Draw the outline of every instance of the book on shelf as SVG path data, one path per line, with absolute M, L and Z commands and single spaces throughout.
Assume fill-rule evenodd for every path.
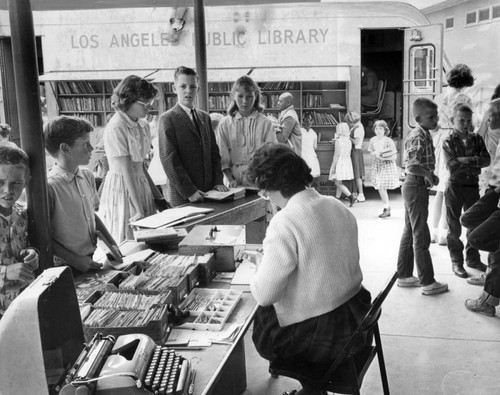
M 278 82 L 280 81 L 276 81 L 272 82 L 265 82 L 260 84 L 260 88 L 263 90 L 284 90 L 282 91 L 291 90 L 298 90 L 300 85 L 298 82 L 284 81 Z
M 316 125 L 331 125 L 333 126 L 338 124 L 339 122 L 338 120 L 333 114 L 329 113 L 325 113 L 314 111 L 313 111 L 309 114 L 311 115 L 313 119 L 313 123 Z
M 322 100 L 322 96 L 321 94 L 311 93 L 304 93 L 302 98 L 304 98 L 302 102 L 304 107 L 311 108 L 321 108 L 323 105 Z
M 229 191 L 225 192 L 213 190 L 208 191 L 204 195 L 204 199 L 211 200 L 220 201 L 233 200 L 237 200 L 245 197 L 246 191 L 246 187 L 238 187 L 236 188 L 229 188 Z
M 177 97 L 175 96 L 167 96 L 166 98 L 166 102 L 167 108 L 171 108 L 175 106 L 177 103 Z
M 226 94 L 222 95 L 214 96 L 209 96 L 209 109 L 212 110 L 226 110 L 231 102 L 231 100 L 230 95 Z

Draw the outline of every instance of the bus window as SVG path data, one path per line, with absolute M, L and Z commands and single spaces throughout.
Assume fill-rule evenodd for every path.
M 410 74 L 412 82 L 410 91 L 422 93 L 428 92 L 432 92 L 434 84 L 435 58 L 435 53 L 433 45 L 426 45 L 424 46 L 416 46 L 410 49 Z

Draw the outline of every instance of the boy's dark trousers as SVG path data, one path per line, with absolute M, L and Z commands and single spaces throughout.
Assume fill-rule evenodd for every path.
M 496 298 L 500 298 L 500 210 L 498 206 L 500 195 L 492 191 L 487 190 L 484 196 L 479 199 L 473 206 L 462 215 L 461 220 L 462 225 L 470 231 L 468 242 L 475 248 L 489 252 L 488 263 L 491 271 L 486 276 L 484 291 Z
M 464 261 L 464 253 L 463 255 L 464 245 L 460 239 L 462 228 L 460 221 L 460 217 L 463 209 L 464 213 L 479 200 L 479 189 L 478 185 L 457 185 L 450 182 L 444 192 L 446 211 L 446 217 L 448 226 L 447 241 L 448 248 L 452 264 L 463 265 Z M 480 262 L 480 255 L 478 250 L 470 245 L 469 240 L 470 229 L 466 233 L 467 240 L 465 248 L 465 260 L 467 264 L 473 265 Z
M 413 276 L 413 271 L 414 259 L 416 264 L 419 279 L 422 286 L 427 286 L 435 282 L 432 261 L 429 251 L 430 241 L 430 232 L 427 224 L 428 214 L 429 192 L 424 177 L 411 174 L 407 174 L 402 189 L 405 211 L 405 223 L 403 233 L 401 239 L 397 265 L 398 278 L 407 278 Z

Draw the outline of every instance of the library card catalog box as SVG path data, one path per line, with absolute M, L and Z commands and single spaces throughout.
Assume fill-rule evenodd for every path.
M 88 343 L 96 334 L 118 336 L 130 334 L 146 334 L 156 342 L 163 343 L 167 339 L 169 332 L 168 305 L 172 303 L 172 295 L 171 291 L 141 293 L 135 290 L 97 290 L 82 304 L 80 308 L 85 339 Z
M 246 242 L 245 230 L 245 226 L 241 225 L 199 225 L 194 227 L 179 245 L 179 255 L 187 255 L 213 253 L 215 258 L 215 271 L 234 271 L 241 261 Z
M 84 347 L 84 335 L 71 271 L 67 266 L 46 269 L 14 300 L 0 321 L 0 394 L 5 395 L 33 394 L 42 395 L 55 393 L 55 389 L 64 377 L 67 366 L 71 366 L 77 359 Z

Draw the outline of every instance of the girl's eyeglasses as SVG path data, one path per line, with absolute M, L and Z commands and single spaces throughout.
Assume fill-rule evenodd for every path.
M 259 189 L 258 195 L 262 198 L 266 200 L 270 200 L 270 198 L 265 189 L 261 189 L 260 191 Z
M 155 102 L 155 98 L 148 103 L 145 103 L 141 101 L 137 100 L 136 103 L 138 103 L 142 105 L 145 109 L 149 110 L 153 108 Z

